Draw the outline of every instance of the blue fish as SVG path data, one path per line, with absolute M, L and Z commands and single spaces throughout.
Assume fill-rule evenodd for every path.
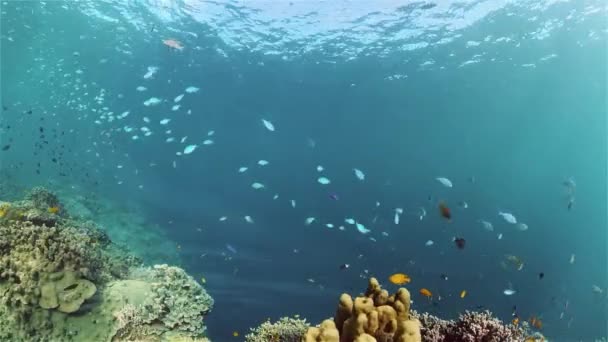
M 226 244 L 226 248 L 231 252 L 235 254 L 237 253 L 237 252 L 236 248 L 229 244 Z

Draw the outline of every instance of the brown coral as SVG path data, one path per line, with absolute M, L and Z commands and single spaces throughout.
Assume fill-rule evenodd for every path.
M 418 320 L 410 318 L 410 295 L 406 288 L 401 288 L 393 295 L 389 295 L 388 291 L 382 289 L 376 278 L 371 278 L 366 291 L 363 296 L 354 298 L 347 294 L 341 295 L 335 317 L 332 322 L 339 334 L 339 342 L 366 341 L 395 342 L 412 342 L 421 341 L 420 326 Z M 327 338 L 320 333 L 331 328 L 325 320 L 320 328 L 310 328 L 305 337 L 304 341 L 332 341 L 333 335 L 329 334 Z

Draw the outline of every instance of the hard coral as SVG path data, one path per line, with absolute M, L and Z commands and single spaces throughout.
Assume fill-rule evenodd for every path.
M 410 293 L 405 288 L 401 288 L 394 294 L 389 296 L 388 292 L 382 289 L 375 277 L 369 280 L 368 288 L 364 295 L 353 300 L 349 294 L 342 294 L 335 317 L 333 322 L 339 333 L 339 342 L 364 341 L 397 342 L 412 342 L 421 341 L 420 328 L 420 323 L 415 319 L 410 318 Z M 325 338 L 320 328 L 310 328 L 303 341 L 333 341 L 333 334 L 329 332 Z M 325 322 L 325 331 L 331 331 L 329 323 Z
M 454 321 L 447 321 L 428 314 L 423 314 L 418 316 L 422 326 L 421 330 L 424 341 L 435 342 L 489 342 L 512 341 L 522 341 L 526 333 L 525 329 L 510 324 L 506 325 L 501 321 L 493 316 L 489 311 L 481 312 L 472 312 L 466 311 L 459 316 L 458 320 Z
M 35 208 L 45 210 L 52 207 L 58 207 L 60 203 L 56 195 L 47 189 L 43 187 L 35 187 L 30 190 L 30 192 L 26 195 L 26 199 L 32 202 Z
M 200 333 L 204 331 L 204 326 L 202 318 L 211 311 L 214 302 L 201 285 L 200 285 L 182 269 L 166 265 L 155 265 L 150 274 L 149 279 L 152 283 L 152 294 L 148 300 L 143 304 L 144 311 L 142 314 L 146 323 L 157 321 L 162 322 L 164 326 L 170 329 L 183 331 L 193 333 Z
M 273 323 L 266 321 L 256 328 L 251 330 L 251 332 L 245 336 L 246 342 L 299 342 L 306 331 L 310 326 L 305 320 L 296 318 L 282 317 L 277 322 Z

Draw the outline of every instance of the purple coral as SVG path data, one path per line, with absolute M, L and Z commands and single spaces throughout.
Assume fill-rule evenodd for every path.
M 416 315 L 422 324 L 421 333 L 424 341 L 435 342 L 497 342 L 520 341 L 524 339 L 525 333 L 524 329 L 510 324 L 505 324 L 500 320 L 492 316 L 489 311 L 479 312 L 472 312 L 466 311 L 459 316 L 458 320 L 454 321 L 447 321 L 428 314 Z

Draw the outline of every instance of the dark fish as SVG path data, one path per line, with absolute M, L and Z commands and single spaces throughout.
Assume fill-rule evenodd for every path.
M 458 249 L 464 249 L 466 244 L 466 240 L 463 238 L 454 238 L 454 242 Z
M 544 272 L 540 272 L 538 276 L 540 278 L 538 279 L 543 279 L 544 277 Z
M 2 147 L 2 151 L 8 151 L 6 150 L 10 149 L 11 145 L 9 144 L 6 145 Z
M 4 105 L 2 107 L 4 111 L 8 110 L 8 107 Z
M 433 8 L 437 6 L 437 4 L 433 3 L 427 3 L 420 6 L 420 9 L 425 10 Z
M 343 264 L 339 266 L 340 270 L 344 270 L 349 268 L 351 266 L 348 264 Z
M 440 215 L 447 220 L 451 220 L 451 211 L 449 207 L 443 202 L 442 201 L 439 205 L 439 207 Z
M 339 198 L 339 196 L 337 194 L 333 193 L 329 195 L 329 198 L 333 200 L 338 200 Z
M 441 279 L 446 280 L 448 280 L 448 276 L 446 274 L 442 274 L 440 275 Z
M 26 112 L 26 113 L 31 115 L 32 114 L 32 110 L 31 109 Z

